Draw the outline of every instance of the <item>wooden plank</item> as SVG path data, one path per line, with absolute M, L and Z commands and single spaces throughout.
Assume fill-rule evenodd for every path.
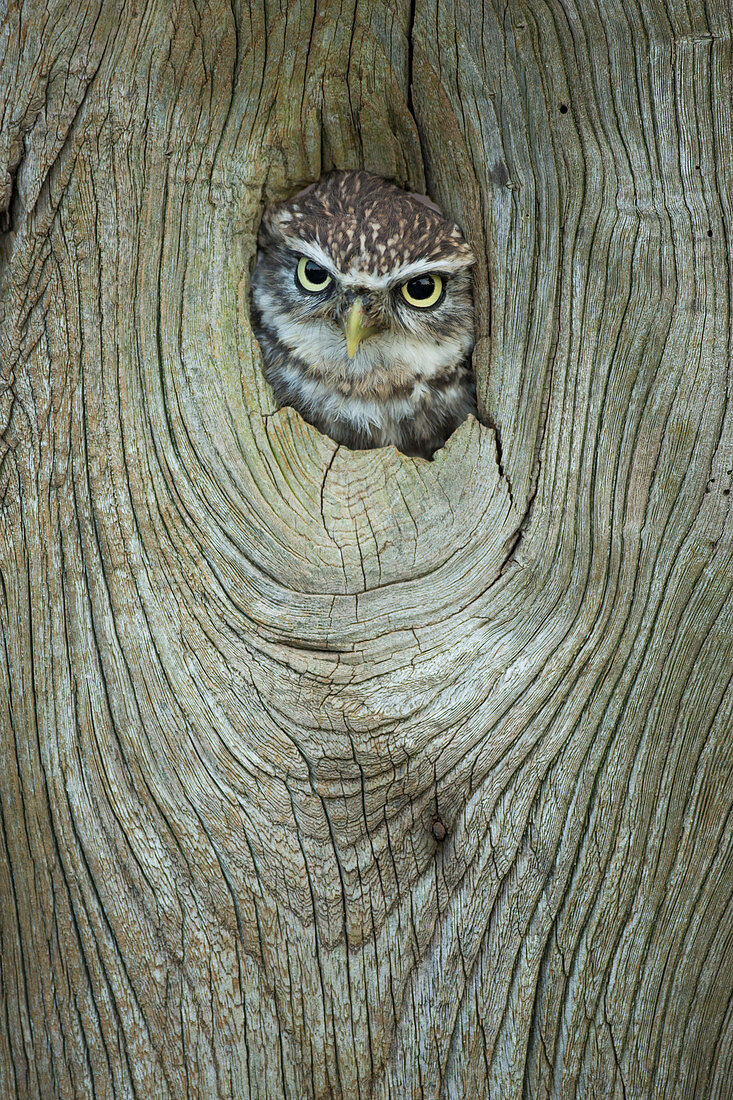
M 2 660 L 0 1094 L 15 1097 L 517 1097 L 733 1097 L 731 1028 L 733 679 L 731 332 L 731 16 L 724 1 L 438 3 L 121 4 L 6 6 L 0 12 L 0 500 Z M 430 463 L 388 449 L 350 453 L 271 400 L 249 322 L 249 281 L 262 207 L 332 168 L 365 167 L 429 194 L 461 223 L 478 252 L 476 373 L 485 425 L 467 421 Z

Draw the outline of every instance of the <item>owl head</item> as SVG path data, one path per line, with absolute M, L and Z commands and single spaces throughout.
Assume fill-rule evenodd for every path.
M 301 357 L 311 358 L 341 374 L 362 375 L 377 361 L 396 361 L 405 357 L 435 356 L 436 347 L 442 347 L 454 361 L 469 355 L 473 340 L 473 312 L 470 268 L 475 259 L 459 228 L 448 220 L 428 198 L 405 192 L 381 178 L 362 171 L 334 171 L 289 200 L 267 208 L 261 224 L 257 265 L 253 282 L 253 300 L 260 319 L 277 331 L 278 338 Z

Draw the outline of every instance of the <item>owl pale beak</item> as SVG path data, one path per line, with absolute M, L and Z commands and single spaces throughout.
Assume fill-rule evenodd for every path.
M 376 333 L 379 328 L 369 324 L 363 310 L 361 299 L 355 299 L 344 324 L 344 332 L 346 337 L 347 351 L 349 359 L 353 358 L 361 341 Z

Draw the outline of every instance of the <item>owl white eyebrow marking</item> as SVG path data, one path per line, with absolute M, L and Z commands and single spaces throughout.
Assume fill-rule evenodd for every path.
M 341 273 L 328 256 L 315 242 L 302 240 L 297 238 L 286 237 L 286 241 L 289 247 L 300 256 L 305 256 L 321 266 L 336 278 L 342 278 Z
M 382 289 L 394 284 L 398 284 L 418 275 L 434 272 L 442 272 L 453 273 L 472 264 L 474 258 L 454 257 L 442 257 L 438 259 L 427 259 L 414 261 L 403 265 L 384 275 L 378 275 L 352 267 L 347 273 L 340 277 L 345 286 L 361 286 L 370 289 Z
M 471 265 L 475 261 L 472 256 L 442 257 L 438 259 L 424 259 L 410 262 L 382 275 L 352 267 L 345 273 L 341 272 L 328 255 L 316 242 L 286 236 L 286 243 L 299 255 L 306 256 L 323 267 L 346 287 L 361 287 L 377 290 L 403 282 L 414 276 L 431 272 L 440 272 L 453 273 Z

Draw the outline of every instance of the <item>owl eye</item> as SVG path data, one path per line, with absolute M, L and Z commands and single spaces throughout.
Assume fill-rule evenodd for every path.
M 299 286 L 311 293 L 316 293 L 324 290 L 332 281 L 332 277 L 323 267 L 307 257 L 301 257 L 298 263 L 296 271 L 296 280 Z
M 438 274 L 423 274 L 413 277 L 401 286 L 401 293 L 406 302 L 412 306 L 424 309 L 434 306 L 442 296 L 443 290 L 443 280 Z

